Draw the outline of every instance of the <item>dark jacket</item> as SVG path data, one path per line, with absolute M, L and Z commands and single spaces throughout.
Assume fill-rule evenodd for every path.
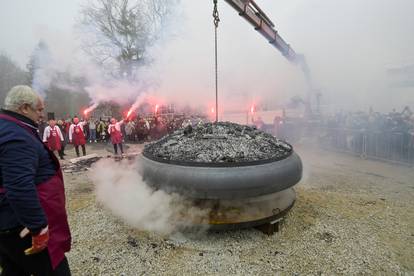
M 56 171 L 56 167 L 38 135 L 37 125 L 29 119 L 23 116 L 13 112 L 1 110 L 0 114 L 8 115 L 22 122 L 29 128 L 32 133 L 15 123 L 5 119 L 0 118 L 0 188 L 5 188 L 0 193 L 0 231 L 14 228 L 20 226 L 24 226 L 35 233 L 47 225 L 47 219 L 39 201 L 36 186 L 52 177 Z

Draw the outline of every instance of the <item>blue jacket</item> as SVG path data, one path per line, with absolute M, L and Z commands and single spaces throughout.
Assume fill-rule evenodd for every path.
M 14 228 L 20 226 L 24 226 L 35 233 L 47 225 L 47 219 L 41 205 L 37 194 L 36 185 L 46 181 L 56 173 L 56 167 L 48 152 L 45 148 L 37 133 L 37 125 L 29 119 L 23 116 L 13 112 L 1 110 L 0 114 L 8 115 L 22 122 L 29 127 L 32 133 L 15 123 L 5 119 L 0 119 L 0 187 L 3 187 L 6 191 L 0 192 L 0 231 Z

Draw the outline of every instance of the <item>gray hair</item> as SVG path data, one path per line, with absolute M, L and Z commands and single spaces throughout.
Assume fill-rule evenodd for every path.
M 40 97 L 38 93 L 37 93 L 28 86 L 22 85 L 17 85 L 19 86 L 14 86 L 8 93 L 5 99 L 4 104 L 4 108 L 5 110 L 14 111 L 18 111 L 18 110 L 21 106 L 25 104 L 29 104 L 33 109 L 36 109 L 36 106 Z

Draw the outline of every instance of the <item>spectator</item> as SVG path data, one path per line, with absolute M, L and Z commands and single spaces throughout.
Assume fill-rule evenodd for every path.
M 2 271 L 1 275 L 70 275 L 70 269 L 64 253 L 70 250 L 71 238 L 66 214 L 64 184 L 59 162 L 39 138 L 37 121 L 43 117 L 44 106 L 41 97 L 28 86 L 17 86 L 12 88 L 6 96 L 4 108 L 0 114 L 0 255 Z
M 90 143 L 95 142 L 97 142 L 96 135 L 96 124 L 92 117 L 89 122 L 89 141 Z
M 71 125 L 69 129 L 69 142 L 74 144 L 75 149 L 77 157 L 81 156 L 80 155 L 79 150 L 79 146 L 81 146 L 83 155 L 84 157 L 86 154 L 86 146 L 85 148 L 86 141 L 85 136 L 83 130 L 83 126 L 87 123 L 85 122 L 79 122 L 79 119 L 76 117 L 73 118 L 73 122 Z
M 135 138 L 133 134 L 134 134 L 135 130 L 135 123 L 133 121 L 129 121 L 126 125 L 125 128 L 126 136 L 129 141 L 135 141 Z
M 52 120 L 49 120 L 49 124 L 45 129 L 43 137 L 43 142 L 46 143 L 46 144 L 50 151 L 55 152 L 53 151 L 58 151 L 61 160 L 65 159 L 64 158 L 61 149 L 62 148 L 61 144 L 64 140 L 64 139 L 59 127 L 56 126 L 56 122 L 54 119 L 50 119 Z
M 123 125 L 123 120 L 122 120 L 119 122 L 117 122 L 115 118 L 111 118 L 109 127 L 108 128 L 108 132 L 110 135 L 111 141 L 113 145 L 115 154 L 118 154 L 118 146 L 120 149 L 122 155 L 123 153 L 122 137 L 121 128 L 122 123 Z
M 63 156 L 66 155 L 64 151 L 65 148 L 68 140 L 68 134 L 66 130 L 67 129 L 63 120 L 58 120 L 57 125 L 59 128 L 62 134 L 64 139 L 62 143 L 61 144 L 61 149 L 59 153 L 59 156 Z

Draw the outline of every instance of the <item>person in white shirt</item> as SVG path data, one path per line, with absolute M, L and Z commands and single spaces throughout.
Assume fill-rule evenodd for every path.
M 43 135 L 43 141 L 52 152 L 57 151 L 59 155 L 62 160 L 64 159 L 63 154 L 61 150 L 64 139 L 60 129 L 57 125 L 56 127 L 56 122 L 54 119 L 50 119 L 52 120 L 49 120 L 49 124 L 45 129 Z
M 108 132 L 110 135 L 111 141 L 113 145 L 115 154 L 118 154 L 118 145 L 120 149 L 121 150 L 121 154 L 123 154 L 122 138 L 121 125 L 123 124 L 123 120 L 122 120 L 118 122 L 117 121 L 115 118 L 111 118 L 110 123 L 110 124 L 108 127 Z
M 71 125 L 69 129 L 69 141 L 71 144 L 73 140 L 73 144 L 78 158 L 80 156 L 79 151 L 79 146 L 81 146 L 83 155 L 84 157 L 86 154 L 86 149 L 85 145 L 86 143 L 86 139 L 84 134 L 83 127 L 86 123 L 85 121 L 81 122 L 78 121 L 80 120 L 76 117 L 73 118 L 73 122 Z

